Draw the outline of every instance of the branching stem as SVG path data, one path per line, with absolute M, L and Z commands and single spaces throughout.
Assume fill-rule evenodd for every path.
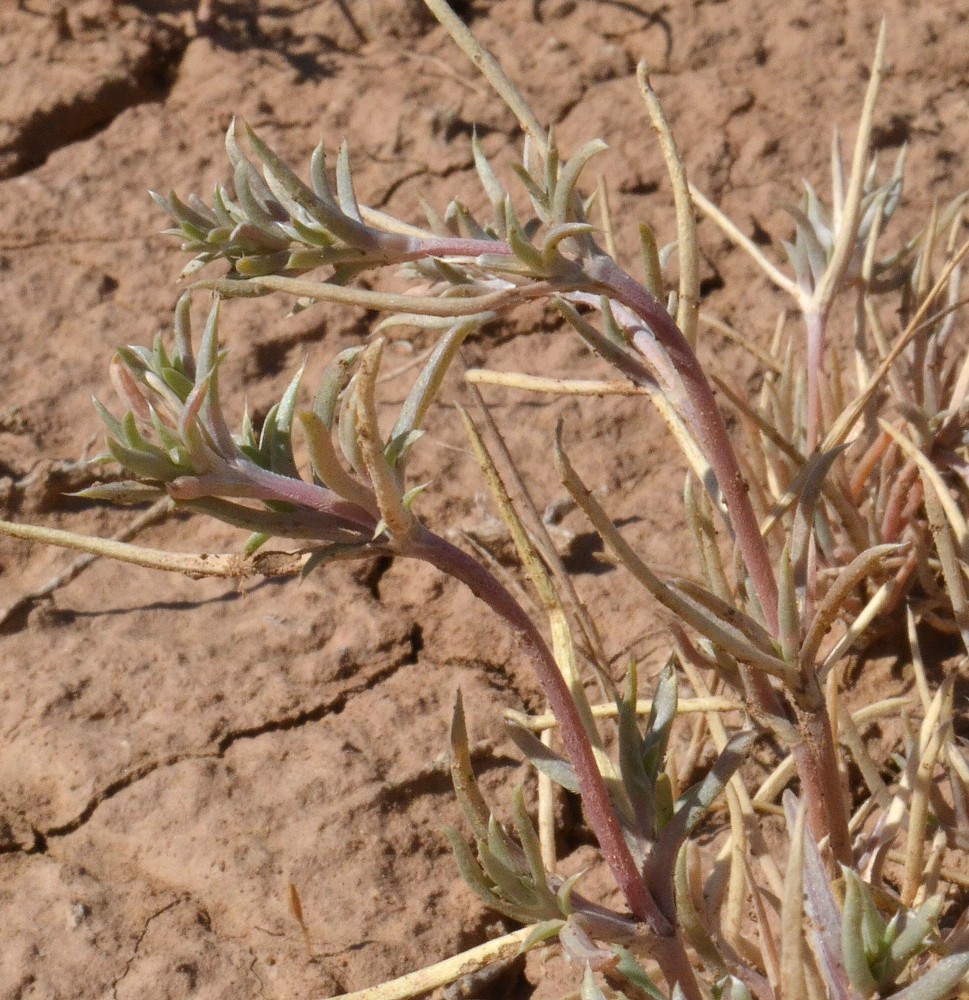
M 773 569 L 722 414 L 698 359 L 667 310 L 646 289 L 627 275 L 608 257 L 596 257 L 586 269 L 608 289 L 607 293 L 633 310 L 647 324 L 668 355 L 683 384 L 690 411 L 686 416 L 716 477 L 730 516 L 731 524 L 767 624 L 773 635 L 778 635 L 778 591 Z M 834 859 L 849 864 L 851 855 L 847 818 L 840 792 L 841 780 L 830 722 L 822 699 L 813 699 L 810 708 L 798 710 L 801 741 L 792 749 L 807 799 L 811 829 L 817 839 L 828 836 Z M 761 710 L 774 715 L 784 714 L 778 697 L 765 674 L 756 670 L 745 670 L 745 683 Z

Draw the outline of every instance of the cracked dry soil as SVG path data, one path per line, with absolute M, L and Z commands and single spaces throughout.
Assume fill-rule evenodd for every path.
M 459 820 L 440 764 L 455 689 L 462 688 L 484 786 L 498 802 L 524 775 L 499 726 L 504 705 L 541 706 L 535 685 L 503 631 L 469 595 L 421 566 L 334 566 L 306 580 L 236 587 L 96 563 L 70 584 L 6 617 L 0 636 L 0 999 L 322 997 L 400 974 L 483 940 L 495 923 L 458 879 L 439 828 Z M 414 0 L 225 0 L 210 38 L 192 35 L 189 3 L 13 0 L 0 7 L 0 360 L 0 504 L 3 516 L 95 533 L 120 532 L 134 515 L 67 498 L 89 475 L 78 464 L 100 432 L 89 396 L 112 399 L 106 366 L 115 344 L 146 341 L 169 324 L 182 257 L 168 239 L 146 189 L 207 192 L 227 174 L 221 139 L 232 114 L 243 115 L 293 163 L 304 164 L 321 134 L 331 150 L 348 138 L 361 197 L 416 221 L 421 197 L 441 210 L 454 194 L 479 204 L 469 143 L 472 124 L 499 167 L 512 159 L 516 126 Z M 668 187 L 632 76 L 637 59 L 648 58 L 694 180 L 758 239 L 788 233 L 775 203 L 796 198 L 801 176 L 825 187 L 831 124 L 852 134 L 879 16 L 888 14 L 893 68 L 878 111 L 878 142 L 889 159 L 904 140 L 912 143 L 907 225 L 932 203 L 968 185 L 969 6 L 962 0 L 926 4 L 702 2 L 650 5 L 622 0 L 480 0 L 461 9 L 557 132 L 565 151 L 599 134 L 611 144 L 603 160 L 625 259 L 634 261 L 637 222 L 646 215 L 666 241 L 673 233 Z M 654 417 L 634 400 L 551 403 L 494 391 L 488 394 L 542 506 L 561 499 L 546 467 L 554 421 L 564 416 L 576 461 L 654 563 L 679 561 L 681 464 Z M 331 355 L 368 334 L 368 316 L 317 308 L 290 318 L 282 301 L 228 306 L 224 382 L 237 418 L 245 398 L 260 417 L 304 358 L 310 387 Z M 438 482 L 422 511 L 441 530 L 481 532 L 491 516 L 479 477 L 445 406 L 434 410 L 416 471 Z M 618 572 L 597 561 L 574 513 L 566 517 L 577 581 L 616 653 L 633 638 L 650 668 L 663 656 L 662 624 Z M 470 362 L 545 374 L 597 372 L 596 364 L 536 309 L 469 345 Z M 771 332 L 778 299 L 707 226 L 703 227 L 705 305 L 763 341 Z M 70 565 L 70 555 L 0 540 L 0 608 L 7 608 Z M 243 539 L 228 528 L 181 518 L 142 531 L 144 545 L 236 551 Z M 516 996 L 560 996 L 565 982 L 555 959 L 532 955 Z M 559 846 L 574 870 L 588 859 L 585 833 L 573 815 Z M 704 348 L 743 382 L 750 364 L 709 333 Z M 426 344 L 421 334 L 390 349 L 401 365 Z M 306 934 L 290 912 L 290 883 L 301 897 Z

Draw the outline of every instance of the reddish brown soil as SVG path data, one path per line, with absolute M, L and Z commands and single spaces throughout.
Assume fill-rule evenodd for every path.
M 412 565 L 337 565 L 306 580 L 242 587 L 98 562 L 71 584 L 7 617 L 0 640 L 0 999 L 320 997 L 376 983 L 484 940 L 495 922 L 459 880 L 439 829 L 458 820 L 441 757 L 456 688 L 463 690 L 482 782 L 505 808 L 508 789 L 525 778 L 499 723 L 504 705 L 541 706 L 536 686 L 501 626 L 462 589 Z M 361 198 L 419 221 L 421 197 L 442 210 L 453 194 L 479 203 L 469 143 L 472 124 L 499 165 L 508 163 L 518 141 L 515 124 L 415 0 L 223 2 L 208 37 L 195 37 L 189 3 L 9 0 L 0 9 L 0 233 L 3 310 L 0 332 L 0 514 L 89 533 L 121 531 L 134 515 L 64 497 L 92 477 L 74 466 L 101 437 L 90 395 L 113 401 L 106 366 L 115 344 L 144 343 L 169 324 L 183 262 L 146 190 L 208 191 L 227 176 L 222 137 L 232 114 L 244 116 L 293 163 L 304 165 L 315 142 L 349 139 Z M 664 242 L 672 238 L 669 185 L 635 85 L 634 64 L 647 57 L 695 181 L 751 234 L 790 232 L 775 202 L 797 199 L 802 176 L 825 188 L 831 126 L 852 137 L 882 5 L 743 1 L 650 5 L 622 0 L 475 0 L 472 24 L 558 133 L 565 152 L 598 135 L 611 144 L 602 160 L 626 258 L 633 262 L 637 222 L 648 217 Z M 654 563 L 682 565 L 681 466 L 658 423 L 639 401 L 558 403 L 488 392 L 543 506 L 562 495 L 548 464 L 552 427 L 563 416 L 576 463 Z M 892 74 L 877 113 L 877 143 L 891 159 L 902 142 L 912 142 L 906 223 L 968 183 L 969 6 L 962 0 L 927 5 L 887 0 Z M 230 353 L 223 380 L 233 413 L 263 414 L 304 359 L 310 387 L 334 352 L 366 337 L 373 318 L 318 307 L 291 319 L 283 301 L 229 304 L 222 328 Z M 450 409 L 437 407 L 415 471 L 437 482 L 421 510 L 439 531 L 490 530 L 493 514 Z M 576 514 L 568 516 L 578 587 L 598 616 L 612 654 L 644 634 L 636 649 L 654 666 L 664 650 L 662 624 L 621 573 L 580 555 L 589 540 Z M 498 368 L 583 376 L 599 370 L 577 342 L 538 309 L 473 343 L 470 360 Z M 763 340 L 782 301 L 708 225 L 703 226 L 705 305 Z M 69 554 L 0 540 L 0 610 L 63 570 Z M 184 519 L 142 532 L 142 543 L 188 550 L 235 551 L 243 538 L 224 526 Z M 561 979 L 537 956 L 527 971 L 540 996 L 562 995 Z M 709 334 L 703 352 L 726 362 L 742 384 L 748 363 Z M 288 909 L 290 882 L 301 896 L 309 941 Z M 403 342 L 392 348 L 391 366 L 410 357 Z

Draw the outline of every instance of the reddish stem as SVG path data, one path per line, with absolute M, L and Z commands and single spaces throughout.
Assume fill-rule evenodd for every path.
M 608 297 L 628 307 L 640 317 L 664 349 L 683 384 L 687 400 L 686 417 L 715 476 L 729 515 L 730 523 L 768 628 L 773 635 L 778 636 L 778 591 L 770 556 L 721 412 L 703 368 L 672 316 L 647 289 L 624 272 L 610 256 L 602 254 L 584 260 L 575 289 L 589 289 L 590 278 Z M 571 699 L 545 643 L 516 603 L 500 588 L 514 609 L 505 614 L 486 595 L 488 587 L 500 586 L 476 562 L 467 560 L 488 579 L 484 591 L 471 588 L 508 621 L 532 657 L 541 678 L 548 670 L 539 664 L 547 660 L 555 677 L 547 682 L 561 687 L 561 710 L 576 718 L 571 726 L 576 747 L 565 744 L 574 764 L 588 756 L 588 794 L 583 783 L 583 798 L 592 814 L 602 814 L 592 826 L 634 913 L 642 917 L 647 910 L 637 911 L 633 897 L 642 905 L 647 899 L 655 911 L 655 903 L 638 874 L 618 829 L 618 824 Z M 810 827 L 817 840 L 829 835 L 834 857 L 843 862 L 850 860 L 850 842 L 841 793 L 829 794 L 841 786 L 830 722 L 823 700 L 798 711 L 801 742 L 792 749 L 809 805 Z M 444 238 L 412 241 L 412 256 L 511 254 L 511 248 L 504 242 Z M 782 717 L 786 714 L 780 698 L 764 672 L 743 667 L 745 686 L 759 710 Z M 558 717 L 549 687 L 549 702 Z
M 812 834 L 818 842 L 826 835 L 829 839 L 829 846 L 833 860 L 840 864 L 850 866 L 853 862 L 847 812 L 845 806 L 841 776 L 829 716 L 822 700 L 817 707 L 810 710 L 797 709 L 798 725 L 802 740 L 791 749 L 808 809 L 808 823 Z
M 610 257 L 602 256 L 587 262 L 586 272 L 603 284 L 607 294 L 639 314 L 668 355 L 683 384 L 690 411 L 685 414 L 718 481 L 743 558 L 771 633 L 778 635 L 778 590 L 771 563 L 723 417 L 699 360 L 669 313 L 645 288 L 622 271 Z M 835 860 L 850 863 L 850 840 L 832 731 L 823 698 L 819 697 L 797 713 L 801 741 L 792 749 L 809 807 L 810 828 L 818 840 L 827 834 Z M 779 696 L 763 672 L 744 667 L 744 682 L 761 709 L 775 715 L 784 715 Z
M 660 302 L 626 273 L 606 254 L 587 258 L 579 274 L 602 285 L 607 295 L 631 309 L 644 321 L 664 348 L 684 384 L 691 410 L 692 424 L 700 445 L 718 480 L 742 554 L 770 631 L 778 635 L 777 587 L 769 554 L 761 536 L 757 518 L 747 494 L 747 486 L 733 450 L 721 412 L 699 361 L 674 320 Z M 404 242 L 406 249 L 397 259 L 416 259 L 429 256 L 513 255 L 510 246 L 502 241 L 442 237 L 412 239 Z
M 882 541 L 892 542 L 897 540 L 922 501 L 922 485 L 917 464 L 913 460 L 909 460 L 898 475 L 889 493 L 880 528 Z
M 506 589 L 479 563 L 460 549 L 422 527 L 415 540 L 409 543 L 401 554 L 423 560 L 463 583 L 503 619 L 530 660 L 558 723 L 566 753 L 577 775 L 587 817 L 617 883 L 634 915 L 659 935 L 669 936 L 674 930 L 658 909 L 646 886 L 626 843 L 579 714 L 565 680 L 551 652 L 534 623 Z
M 706 376 L 694 352 L 665 307 L 642 286 L 623 271 L 608 256 L 598 256 L 587 262 L 586 273 L 604 286 L 606 294 L 625 305 L 642 318 L 666 352 L 683 383 L 691 412 L 687 415 L 703 452 L 712 467 L 730 515 L 730 520 L 769 630 L 776 636 L 778 632 L 778 591 L 769 554 L 760 532 L 759 524 L 748 495 L 748 488 L 735 455 L 721 412 Z
M 668 938 L 661 938 L 651 943 L 650 953 L 660 967 L 671 993 L 678 983 L 686 1000 L 705 1000 L 687 953 L 679 931 Z

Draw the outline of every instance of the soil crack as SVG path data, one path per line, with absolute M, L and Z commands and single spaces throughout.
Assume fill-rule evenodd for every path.
M 409 656 L 369 676 L 364 683 L 342 692 L 332 699 L 295 714 L 267 721 L 255 726 L 231 731 L 222 736 L 217 745 L 217 752 L 213 755 L 221 758 L 237 741 L 254 739 L 267 734 L 294 730 L 319 721 L 327 717 L 341 714 L 351 699 L 390 678 L 400 669 L 411 662 Z
M 186 901 L 189 897 L 185 895 L 179 895 L 148 916 L 134 943 L 131 955 L 127 960 L 121 975 L 111 982 L 111 996 L 116 1000 L 118 996 L 117 990 L 119 986 L 129 974 L 139 954 L 140 948 L 147 934 L 152 923 L 169 911 Z
M 162 768 L 171 767 L 186 760 L 197 759 L 217 758 L 222 755 L 217 751 L 196 750 L 176 753 L 144 762 L 106 785 L 101 791 L 93 796 L 79 814 L 67 822 L 38 833 L 38 844 L 34 851 L 26 853 L 46 853 L 48 839 L 63 837 L 75 832 L 89 821 L 100 805 Z
M 74 817 L 66 822 L 41 830 L 31 824 L 30 829 L 33 834 L 33 844 L 15 843 L 0 849 L 0 853 L 48 854 L 50 840 L 65 837 L 76 832 L 90 820 L 101 805 L 160 769 L 174 766 L 186 760 L 223 759 L 228 751 L 239 741 L 254 739 L 267 734 L 291 731 L 341 713 L 353 697 L 370 690 L 392 677 L 401 669 L 416 661 L 415 644 L 412 637 L 411 645 L 406 654 L 383 669 L 375 672 L 358 685 L 342 691 L 334 697 L 300 712 L 262 722 L 257 725 L 228 731 L 217 740 L 212 748 L 182 751 L 146 761 L 110 782 L 90 798 L 82 810 Z

